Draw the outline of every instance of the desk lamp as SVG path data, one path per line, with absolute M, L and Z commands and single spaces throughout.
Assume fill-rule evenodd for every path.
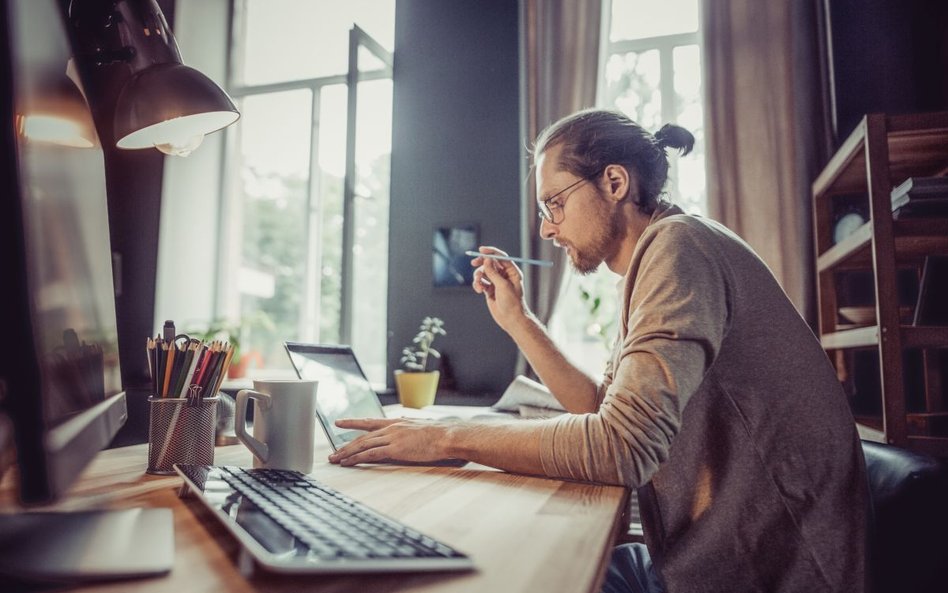
M 17 108 L 15 125 L 17 133 L 32 141 L 47 142 L 77 148 L 89 148 L 98 144 L 94 125 L 84 98 L 80 90 L 64 71 L 55 75 L 40 78 L 35 88 L 28 89 L 27 96 Z
M 200 145 L 205 135 L 221 129 L 235 122 L 239 117 L 239 112 L 230 97 L 215 83 L 197 70 L 184 65 L 174 37 L 155 0 L 72 0 L 69 6 L 68 20 L 75 36 L 77 59 L 101 67 L 124 64 L 128 78 L 119 92 L 114 111 L 114 135 L 117 147 L 123 149 L 138 149 L 154 147 L 166 154 L 186 156 Z

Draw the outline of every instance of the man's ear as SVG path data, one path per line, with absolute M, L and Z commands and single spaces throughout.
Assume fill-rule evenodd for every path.
M 633 179 L 626 167 L 616 164 L 606 166 L 604 173 L 606 184 L 606 196 L 612 201 L 618 203 L 630 195 L 634 194 Z

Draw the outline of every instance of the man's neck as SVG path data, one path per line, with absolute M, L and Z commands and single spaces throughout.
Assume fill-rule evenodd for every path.
M 612 258 L 605 262 L 608 268 L 614 273 L 623 277 L 626 273 L 639 239 L 650 222 L 652 215 L 640 212 L 633 204 L 633 208 L 626 212 L 628 223 L 628 230 L 618 250 Z

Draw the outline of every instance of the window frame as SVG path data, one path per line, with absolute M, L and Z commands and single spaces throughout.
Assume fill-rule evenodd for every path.
M 655 50 L 659 53 L 659 90 L 661 94 L 661 118 L 663 122 L 678 121 L 679 107 L 675 84 L 674 52 L 678 47 L 697 46 L 700 53 L 703 34 L 700 25 L 700 1 L 698 5 L 699 28 L 695 31 L 642 38 L 611 41 L 612 18 L 612 0 L 603 0 L 600 33 L 599 75 L 597 82 L 597 105 L 602 108 L 616 109 L 616 105 L 607 103 L 608 82 L 604 73 L 609 60 L 613 55 L 622 56 L 628 53 L 642 53 Z M 593 336 L 590 330 L 598 326 L 597 315 L 588 309 L 588 304 L 583 304 L 583 314 L 589 316 L 586 333 L 574 335 L 566 323 L 557 317 L 564 314 L 561 306 L 565 299 L 580 298 L 574 295 L 566 296 L 570 292 L 595 286 L 607 294 L 590 293 L 594 297 L 599 296 L 611 298 L 614 290 L 621 290 L 613 284 L 622 280 L 603 268 L 593 276 L 581 277 L 571 270 L 567 272 L 559 296 L 558 304 L 549 327 L 554 338 L 583 370 L 594 375 L 601 371 L 600 363 L 604 364 L 611 354 L 609 347 L 599 338 Z M 670 158 L 669 183 L 666 189 L 674 200 L 680 199 L 677 159 Z M 618 325 L 608 330 L 614 340 Z M 707 195 L 705 187 L 705 204 Z
M 239 79 L 242 58 L 246 49 L 245 4 L 243 0 L 230 0 L 225 89 L 238 105 L 245 98 L 299 90 L 310 91 L 310 141 L 305 202 L 306 216 L 304 230 L 307 243 L 303 294 L 301 300 L 296 339 L 303 341 L 319 341 L 322 247 L 316 227 L 323 204 L 319 189 L 322 181 L 319 160 L 319 143 L 321 92 L 326 87 L 345 85 L 347 94 L 345 175 L 343 185 L 343 218 L 339 342 L 351 344 L 354 301 L 352 255 L 355 238 L 356 120 L 358 100 L 358 83 L 393 78 L 393 55 L 354 23 L 349 33 L 349 56 L 347 73 L 262 84 L 244 84 Z M 239 211 L 243 208 L 235 188 L 242 164 L 240 153 L 240 130 L 228 128 L 225 132 L 219 174 L 221 179 L 219 203 L 218 264 L 215 277 L 214 300 L 216 310 L 231 318 L 238 318 L 240 314 L 240 296 L 227 289 L 238 284 L 234 275 L 239 273 L 241 258 L 240 249 L 233 249 L 242 219 Z M 363 47 L 382 62 L 382 68 L 360 72 L 358 65 L 359 47 Z
M 701 3 L 697 2 L 699 27 L 696 31 L 663 35 L 636 39 L 611 41 L 612 18 L 612 0 L 603 0 L 602 5 L 600 67 L 597 90 L 597 105 L 604 108 L 613 109 L 614 105 L 605 105 L 607 84 L 605 74 L 605 68 L 610 58 L 614 55 L 620 56 L 629 53 L 641 53 L 653 50 L 659 51 L 659 85 L 658 89 L 661 94 L 661 119 L 665 122 L 676 121 L 678 114 L 678 103 L 674 85 L 674 52 L 676 48 L 693 45 L 698 47 L 699 54 L 702 46 L 701 11 Z M 673 200 L 679 196 L 677 159 L 670 159 L 669 179 L 671 182 L 670 193 Z

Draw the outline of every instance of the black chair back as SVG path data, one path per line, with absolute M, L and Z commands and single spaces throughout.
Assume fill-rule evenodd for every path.
M 872 507 L 869 531 L 869 568 L 873 593 L 945 593 L 948 589 L 948 464 L 935 458 L 880 443 L 863 441 L 862 446 L 866 462 Z

